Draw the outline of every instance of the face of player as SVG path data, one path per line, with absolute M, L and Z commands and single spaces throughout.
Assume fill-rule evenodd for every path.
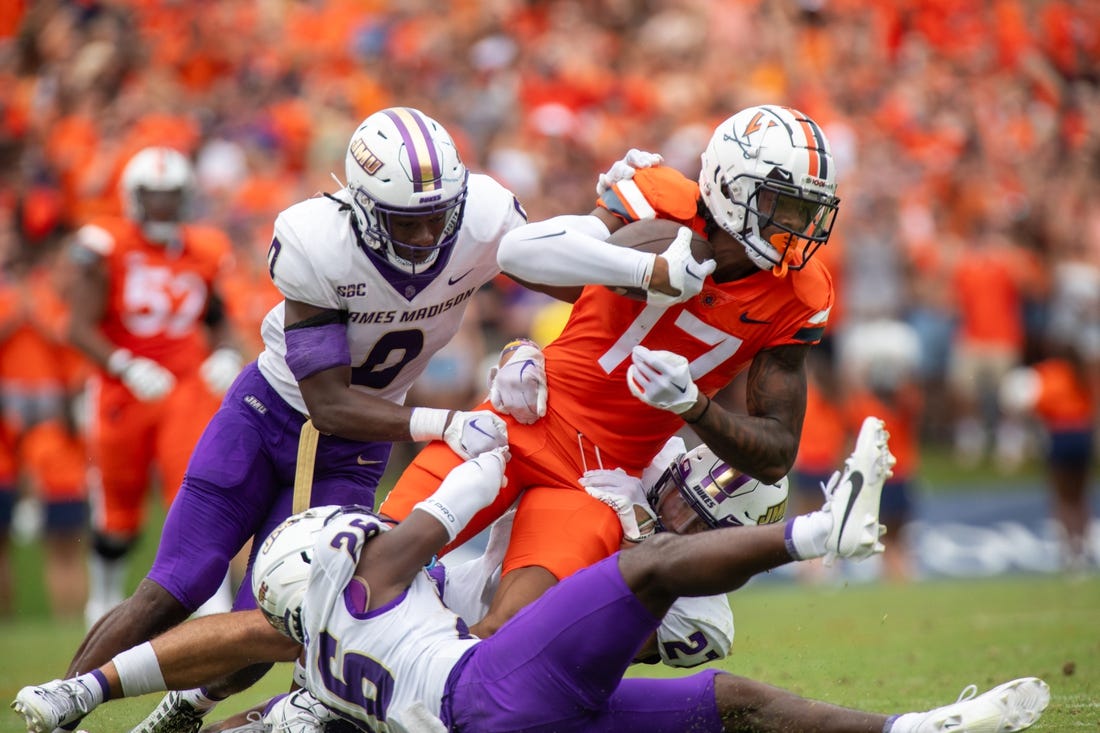
M 760 232 L 766 240 L 773 234 L 783 231 L 794 232 L 808 232 L 822 213 L 823 207 L 819 204 L 792 196 L 782 194 L 770 189 L 763 189 L 759 195 L 759 210 L 770 223 Z
M 138 193 L 145 223 L 175 223 L 180 221 L 184 197 L 183 191 L 178 189 L 170 190 L 159 190 L 143 189 Z
M 397 256 L 409 262 L 422 263 L 432 256 L 433 248 L 440 239 L 446 227 L 450 210 L 446 210 L 423 215 L 390 215 L 388 219 L 389 231 L 392 238 L 394 251 Z

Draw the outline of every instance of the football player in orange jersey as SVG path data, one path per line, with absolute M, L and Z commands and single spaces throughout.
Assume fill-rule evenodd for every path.
M 169 505 L 180 485 L 192 448 L 242 365 L 232 332 L 222 312 L 216 286 L 219 275 L 231 262 L 231 245 L 218 229 L 185 222 L 195 187 L 191 164 L 180 152 L 162 146 L 140 150 L 125 166 L 119 188 L 126 216 L 94 219 L 77 231 L 71 251 L 80 271 L 70 291 L 71 318 L 70 339 L 98 367 L 89 384 L 89 450 L 93 468 L 90 483 L 93 547 L 86 619 L 89 626 L 124 598 L 125 560 L 141 528 L 153 467 L 157 469 L 163 503 Z
M 797 452 L 806 400 L 805 360 L 808 349 L 821 338 L 834 297 L 829 272 L 812 254 L 829 240 L 837 208 L 835 164 L 822 129 L 802 112 L 777 105 L 746 108 L 718 125 L 704 153 L 698 184 L 657 163 L 654 155 L 633 151 L 600 180 L 598 208 L 588 216 L 562 216 L 522 227 L 506 235 L 497 256 L 504 270 L 524 283 L 576 288 L 577 299 L 565 330 L 544 352 L 549 398 L 545 417 L 528 426 L 506 417 L 512 454 L 506 488 L 451 544 L 455 547 L 481 531 L 515 501 L 519 501 L 501 583 L 488 615 L 471 629 L 484 638 L 560 579 L 617 551 L 624 536 L 616 514 L 584 491 L 577 480 L 589 467 L 620 468 L 637 477 L 668 438 L 686 424 L 727 463 L 762 481 L 773 484 L 789 472 Z M 461 459 L 436 441 L 421 452 L 380 507 L 382 513 L 402 520 Z M 659 256 L 607 243 L 610 233 L 631 222 L 656 217 L 682 223 L 676 246 Z M 748 369 L 748 415 L 733 414 L 710 399 L 744 369 Z M 705 234 L 713 247 L 713 262 L 694 262 L 689 249 L 690 230 Z M 610 287 L 646 290 L 647 303 L 616 294 Z

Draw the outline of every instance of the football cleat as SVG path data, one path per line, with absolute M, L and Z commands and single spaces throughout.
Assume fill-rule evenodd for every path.
M 334 733 L 338 731 L 351 731 L 355 729 L 352 725 L 327 708 L 307 690 L 300 689 L 278 699 L 270 705 L 264 716 L 264 721 L 271 733 Z
M 56 729 L 79 720 L 90 712 L 95 706 L 91 692 L 81 683 L 72 678 L 65 680 L 55 680 L 41 685 L 24 687 L 19 692 L 11 705 L 15 712 L 24 717 L 28 733 L 53 733 Z
M 861 559 L 883 551 L 884 545 L 879 541 L 884 529 L 878 522 L 881 493 L 884 483 L 892 474 L 892 468 L 896 461 L 888 447 L 888 434 L 881 418 L 867 417 L 861 426 L 854 451 L 846 461 L 843 472 L 834 473 L 826 488 L 826 510 L 833 515 L 833 527 L 826 542 L 827 560 L 835 556 Z
M 1009 733 L 1026 729 L 1039 720 L 1041 714 L 1050 702 L 1049 686 L 1043 681 L 1034 677 L 1026 677 L 1004 683 L 978 696 L 976 686 L 971 685 L 964 689 L 955 703 L 926 712 L 913 729 L 913 733 Z
M 186 699 L 180 691 L 172 691 L 167 693 L 153 711 L 135 727 L 131 731 L 131 733 L 196 733 L 201 729 L 204 717 L 211 708 L 199 708 Z

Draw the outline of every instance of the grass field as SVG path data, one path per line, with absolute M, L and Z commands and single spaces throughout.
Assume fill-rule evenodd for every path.
M 1037 675 L 1049 681 L 1053 702 L 1035 731 L 1097 731 L 1100 727 L 1100 578 L 1076 580 L 1053 577 L 1019 576 L 978 582 L 930 582 L 900 587 L 869 585 L 835 588 L 806 588 L 781 583 L 755 582 L 733 596 L 738 631 L 733 655 L 721 665 L 726 669 L 832 702 L 884 712 L 910 711 L 952 702 L 966 685 L 973 683 L 982 689 L 1018 676 Z M 11 700 L 21 685 L 53 678 L 64 668 L 82 633 L 77 626 L 64 627 L 28 619 L 0 626 L 0 699 Z M 85 721 L 91 733 L 126 731 L 156 704 L 158 695 L 104 705 Z M 290 671 L 285 664 L 246 695 L 223 705 L 216 714 L 233 712 L 286 687 Z M 23 731 L 14 712 L 0 713 L 0 733 Z M 666 674 L 661 666 L 634 668 L 638 675 Z

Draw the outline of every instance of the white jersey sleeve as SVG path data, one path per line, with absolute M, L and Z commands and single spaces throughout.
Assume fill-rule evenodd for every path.
M 454 664 L 479 640 L 471 636 L 464 622 L 441 603 L 436 584 L 425 572 L 420 572 L 402 595 L 383 607 L 366 611 L 369 589 L 353 576 L 363 545 L 384 526 L 369 514 L 337 516 L 318 536 L 314 544 L 313 567 L 303 606 L 303 623 L 306 639 L 306 686 L 325 705 L 379 733 L 411 729 L 418 718 L 426 714 L 438 718 L 446 680 Z
M 286 299 L 306 303 L 324 308 L 339 309 L 342 305 L 334 290 L 328 286 L 326 279 L 316 271 L 309 257 L 308 247 L 303 241 L 293 219 L 284 211 L 276 219 L 272 246 L 268 256 L 271 277 L 275 286 Z

